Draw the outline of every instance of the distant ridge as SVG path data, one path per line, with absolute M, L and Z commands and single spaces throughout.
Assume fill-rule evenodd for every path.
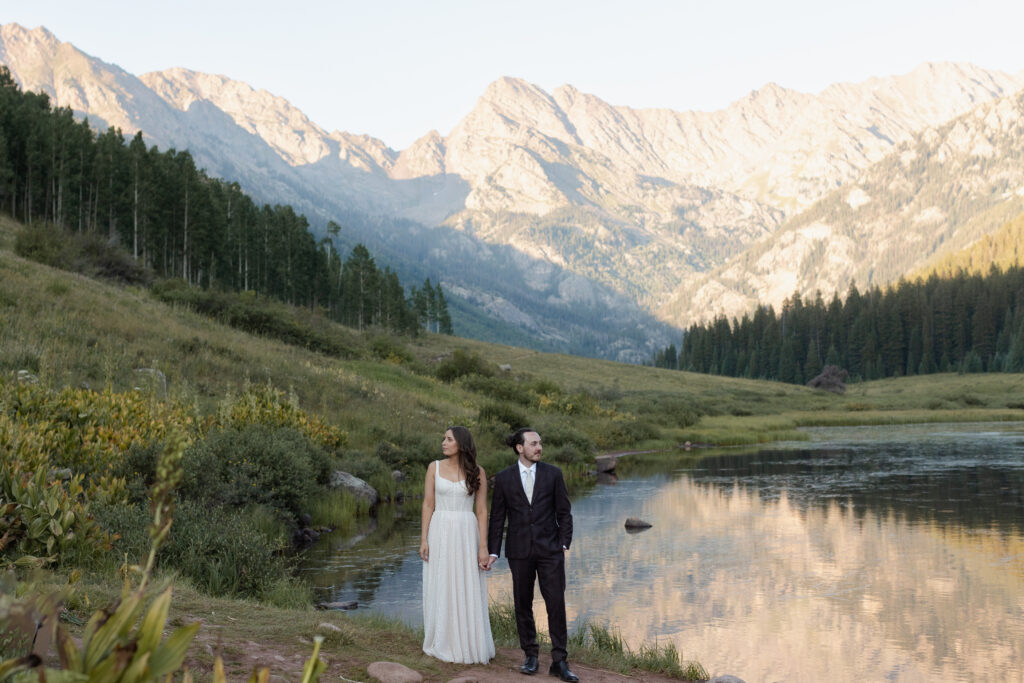
M 40 89 L 99 124 L 144 130 L 152 144 L 189 149 L 211 174 L 233 180 L 261 201 L 290 203 L 311 217 L 318 231 L 330 216 L 348 215 L 352 228 L 341 240 L 359 240 L 422 279 L 423 269 L 445 273 L 442 284 L 467 308 L 497 320 L 495 327 L 556 349 L 634 360 L 648 357 L 676 326 L 720 312 L 739 313 L 759 303 L 778 303 L 794 291 L 845 289 L 849 282 L 884 283 L 921 266 L 932 254 L 973 241 L 997 225 L 971 218 L 999 203 L 980 186 L 963 193 L 941 190 L 941 183 L 972 183 L 968 150 L 954 154 L 963 181 L 951 177 L 945 164 L 909 163 L 897 169 L 891 160 L 918 149 L 944 137 L 953 150 L 958 133 L 949 122 L 982 110 L 1007 122 L 989 165 L 1020 137 L 1012 125 L 1014 94 L 1024 88 L 1024 71 L 1012 75 L 967 64 L 924 64 L 907 74 L 832 85 L 815 95 L 801 93 L 770 83 L 716 112 L 683 112 L 615 106 L 566 84 L 549 93 L 525 80 L 505 76 L 494 81 L 451 132 L 430 131 L 405 150 L 393 150 L 375 138 L 322 129 L 286 100 L 230 78 L 174 68 L 137 77 L 63 43 L 45 29 L 0 26 L 0 58 L 27 89 Z M 959 206 L 912 207 L 917 223 L 903 213 L 883 211 L 873 200 L 912 203 L 914 186 L 964 198 Z M 982 175 L 1014 197 L 1016 190 L 983 169 Z M 577 326 L 569 335 L 559 328 L 570 310 Z
M 909 274 L 906 279 L 927 278 L 933 274 L 940 277 L 951 277 L 960 272 L 984 275 L 993 267 L 1003 270 L 1024 266 L 1024 212 L 1004 224 L 995 232 L 983 236 L 965 249 L 949 254 L 935 260 L 920 270 Z

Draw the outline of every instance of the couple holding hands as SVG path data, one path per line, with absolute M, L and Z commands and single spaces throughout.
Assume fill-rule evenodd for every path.
M 549 673 L 571 683 L 579 680 L 566 663 L 567 628 L 565 606 L 565 557 L 572 539 L 571 505 L 560 468 L 541 462 L 541 436 L 531 428 L 519 429 L 505 440 L 517 457 L 516 464 L 496 474 L 489 521 L 487 511 L 487 474 L 477 464 L 476 448 L 470 430 L 457 425 L 446 430 L 442 446 L 443 459 L 430 463 L 426 473 L 419 554 L 423 560 L 424 652 L 446 662 L 486 663 L 496 654 L 489 622 L 485 572 L 490 570 L 500 553 L 504 535 L 506 555 L 513 580 L 513 594 L 517 629 L 525 660 L 519 671 L 532 675 L 538 671 L 538 647 L 533 610 L 534 584 L 538 583 L 545 602 L 552 648 Z

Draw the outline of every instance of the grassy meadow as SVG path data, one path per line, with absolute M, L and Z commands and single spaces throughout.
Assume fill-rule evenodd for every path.
M 325 488 L 325 472 L 342 468 L 366 479 L 388 497 L 419 494 L 426 464 L 437 457 L 446 425 L 463 424 L 474 430 L 483 466 L 491 473 L 512 461 L 500 439 L 517 425 L 532 424 L 545 438 L 545 458 L 564 467 L 571 481 L 584 481 L 597 453 L 657 449 L 661 458 L 696 458 L 705 446 L 737 446 L 804 438 L 799 427 L 924 422 L 1013 420 L 1024 419 L 1024 376 L 1007 374 L 939 375 L 893 379 L 850 385 L 844 396 L 771 382 L 724 378 L 548 353 L 426 333 L 413 338 L 341 327 L 312 312 L 240 297 L 229 305 L 273 321 L 292 336 L 252 333 L 196 312 L 187 300 L 152 289 L 105 282 L 22 258 L 14 252 L 20 225 L 0 216 L 0 448 L 5 448 L 6 498 L 32 478 L 36 494 L 81 526 L 46 533 L 30 518 L 10 526 L 17 542 L 0 539 L 0 561 L 11 567 L 19 556 L 34 557 L 40 574 L 18 565 L 18 592 L 54 590 L 73 578 L 77 586 L 66 604 L 69 625 L 79 631 L 93 610 L 117 596 L 121 563 L 137 561 L 148 549 L 148 488 L 162 481 L 160 454 L 169 440 L 181 439 L 183 469 L 173 527 L 157 559 L 157 578 L 176 580 L 169 624 L 204 623 L 185 662 L 202 676 L 212 676 L 215 650 L 236 676 L 254 664 L 301 661 L 318 632 L 332 673 L 361 680 L 372 657 L 402 662 L 439 681 L 458 669 L 421 656 L 416 631 L 378 619 L 313 612 L 309 589 L 291 575 L 289 535 L 304 512 L 324 526 L 345 526 L 368 509 Z M 609 633 L 590 627 L 577 637 L 580 661 L 624 671 L 642 668 L 693 677 L 700 667 L 677 668 L 674 653 L 634 644 L 634 652 Z M 66 468 L 70 473 L 63 483 L 47 474 Z M 14 653 L 0 636 L 0 660 Z M 617 659 L 598 643 L 616 643 Z

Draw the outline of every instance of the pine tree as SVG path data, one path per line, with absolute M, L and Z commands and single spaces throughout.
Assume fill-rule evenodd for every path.
M 436 287 L 436 298 L 438 325 L 438 331 L 442 334 L 453 335 L 452 323 L 448 309 L 447 302 L 444 296 L 440 282 Z
M 821 373 L 822 365 L 819 355 L 817 345 L 813 339 L 809 341 L 806 354 L 806 359 L 804 367 L 803 377 L 807 380 L 812 379 Z

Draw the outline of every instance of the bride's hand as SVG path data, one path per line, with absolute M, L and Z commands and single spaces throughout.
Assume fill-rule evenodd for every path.
M 420 545 L 419 551 L 419 555 L 423 561 L 429 561 L 429 549 L 427 541 L 422 541 Z
M 490 554 L 486 550 L 482 550 L 478 552 L 478 564 L 481 569 L 487 571 L 490 569 L 490 565 L 491 559 Z

